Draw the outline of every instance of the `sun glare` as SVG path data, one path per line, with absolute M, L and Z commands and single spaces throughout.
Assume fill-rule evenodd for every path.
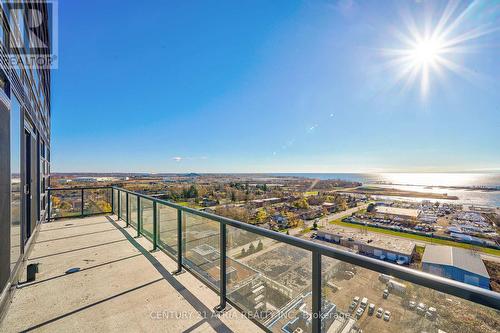
M 423 40 L 416 44 L 413 50 L 413 57 L 417 64 L 423 65 L 431 63 L 434 63 L 437 59 L 440 52 L 441 46 L 437 41 L 433 40 Z
M 459 8 L 459 1 L 450 1 L 434 26 L 429 26 L 428 17 L 420 26 L 410 14 L 403 17 L 405 24 L 404 29 L 395 29 L 394 33 L 401 43 L 402 48 L 392 49 L 383 49 L 381 53 L 389 59 L 383 68 L 395 69 L 396 76 L 392 86 L 399 86 L 406 89 L 419 82 L 422 97 L 426 98 L 431 86 L 431 82 L 438 78 L 443 79 L 445 70 L 455 73 L 468 79 L 477 79 L 479 75 L 457 61 L 457 54 L 467 54 L 473 48 L 472 41 L 499 29 L 482 15 L 478 15 L 477 10 L 486 10 L 493 11 L 486 4 L 478 5 L 477 0 L 471 2 L 466 8 Z M 476 21 L 474 17 L 482 17 L 483 21 Z M 406 33 L 400 32 L 406 29 Z

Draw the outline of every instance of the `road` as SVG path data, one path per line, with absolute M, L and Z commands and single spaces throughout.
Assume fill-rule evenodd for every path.
M 351 214 L 356 212 L 367 208 L 368 204 L 365 204 L 340 212 L 329 215 L 318 220 L 318 226 L 325 226 L 331 221 L 339 219 L 345 217 L 350 216 Z M 301 234 L 302 228 L 295 228 L 293 229 L 289 229 L 290 236 L 291 235 L 297 235 Z M 312 227 L 314 220 L 313 220 L 306 222 L 306 227 Z

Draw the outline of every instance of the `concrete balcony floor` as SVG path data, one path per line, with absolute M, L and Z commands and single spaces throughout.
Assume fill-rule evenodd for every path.
M 0 326 L 0 332 L 38 331 L 43 332 L 204 332 L 258 332 L 262 330 L 233 308 L 221 316 L 213 315 L 213 309 L 218 303 L 218 296 L 188 272 L 175 276 L 170 273 L 176 269 L 176 263 L 161 251 L 150 253 L 152 245 L 145 237 L 135 238 L 136 232 L 133 228 L 125 228 L 122 221 L 115 222 L 116 216 L 98 216 L 94 217 L 69 219 L 43 224 L 28 263 L 39 263 L 39 271 L 35 282 L 22 284 L 23 278 L 7 314 Z M 67 270 L 76 267 L 81 268 L 77 273 L 65 274 Z M 207 316 L 197 315 L 201 312 Z

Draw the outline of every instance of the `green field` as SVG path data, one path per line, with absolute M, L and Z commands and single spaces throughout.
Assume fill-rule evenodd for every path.
M 182 202 L 174 202 L 177 204 L 181 206 L 197 209 L 198 209 L 198 210 L 203 208 L 203 207 L 198 205 L 194 203 L 184 201 Z
M 459 247 L 468 249 L 472 248 L 470 244 L 462 243 L 448 240 L 444 240 L 435 238 L 412 234 L 408 233 L 385 229 L 368 226 L 363 226 L 357 224 L 342 222 L 342 218 L 329 222 L 332 224 L 350 228 L 363 229 L 372 232 L 386 234 L 403 238 L 407 238 L 419 241 L 427 242 L 435 244 L 445 245 Z M 474 247 L 485 253 L 500 256 L 500 250 L 477 246 Z

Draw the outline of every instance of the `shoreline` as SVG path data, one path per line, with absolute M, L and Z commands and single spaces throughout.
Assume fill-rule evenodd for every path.
M 458 196 L 446 195 L 448 194 L 422 192 L 412 191 L 408 191 L 388 188 L 376 187 L 371 187 L 363 186 L 357 188 L 339 191 L 339 192 L 344 193 L 352 193 L 368 195 L 374 195 L 393 196 L 402 197 L 419 198 L 438 199 L 455 200 L 459 200 Z

